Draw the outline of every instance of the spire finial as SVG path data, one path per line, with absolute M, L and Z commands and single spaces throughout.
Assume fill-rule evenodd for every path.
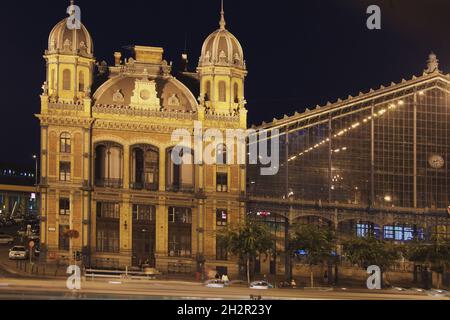
M 221 19 L 219 25 L 220 25 L 220 29 L 224 30 L 226 25 L 225 17 L 224 6 L 224 0 L 221 0 Z

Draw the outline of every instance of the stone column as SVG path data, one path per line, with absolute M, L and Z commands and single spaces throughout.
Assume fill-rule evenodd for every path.
M 159 191 L 161 192 L 165 192 L 166 190 L 166 150 L 164 149 L 160 149 L 159 158 Z

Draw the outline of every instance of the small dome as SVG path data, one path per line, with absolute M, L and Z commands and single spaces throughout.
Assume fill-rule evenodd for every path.
M 220 24 L 220 28 L 211 34 L 205 41 L 202 48 L 199 64 L 200 67 L 212 65 L 231 66 L 245 69 L 245 64 L 243 50 L 241 45 L 235 36 L 226 29 L 226 26 L 223 9 L 222 8 Z
M 48 44 L 48 53 L 66 53 L 71 54 L 75 53 L 82 56 L 93 57 L 93 42 L 91 37 L 88 31 L 82 23 L 79 29 L 74 28 L 73 30 L 69 29 L 67 22 L 69 18 L 65 18 L 56 25 L 51 32 L 49 37 Z

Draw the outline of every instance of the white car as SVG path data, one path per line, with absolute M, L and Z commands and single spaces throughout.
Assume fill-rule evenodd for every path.
M 14 238 L 12 236 L 6 235 L 0 235 L 0 245 L 6 244 L 10 244 L 10 245 L 14 243 Z
M 26 260 L 28 257 L 28 250 L 23 246 L 16 246 L 9 250 L 9 259 L 14 260 Z
M 223 288 L 225 287 L 225 283 L 220 280 L 210 280 L 205 283 L 205 286 L 208 288 Z
M 273 287 L 271 284 L 266 281 L 257 281 L 250 284 L 250 289 L 259 290 L 265 290 L 272 289 Z

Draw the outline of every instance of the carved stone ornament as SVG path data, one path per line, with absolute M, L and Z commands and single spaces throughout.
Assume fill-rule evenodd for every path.
M 47 96 L 49 92 L 48 89 L 49 89 L 47 81 L 46 80 L 43 84 L 42 89 L 43 90 L 42 94 L 45 96 Z
M 133 94 L 131 98 L 131 102 L 130 106 L 137 108 L 152 110 L 161 110 L 161 105 L 160 100 L 157 93 L 156 82 L 153 80 L 148 80 L 145 76 L 144 79 L 135 79 L 135 89 L 133 90 Z
M 70 49 L 72 42 L 68 39 L 67 38 L 64 42 L 63 47 L 64 45 L 64 51 L 70 51 L 71 47 Z
M 439 61 L 434 53 L 431 53 L 429 56 L 427 67 L 426 71 L 424 72 L 428 74 L 432 73 L 440 71 L 439 70 Z
M 121 89 L 117 89 L 113 95 L 113 101 L 117 103 L 123 103 L 124 101 L 124 96 L 122 92 L 121 93 Z
M 180 107 L 180 100 L 176 94 L 174 93 L 169 97 L 168 102 L 169 107 Z

